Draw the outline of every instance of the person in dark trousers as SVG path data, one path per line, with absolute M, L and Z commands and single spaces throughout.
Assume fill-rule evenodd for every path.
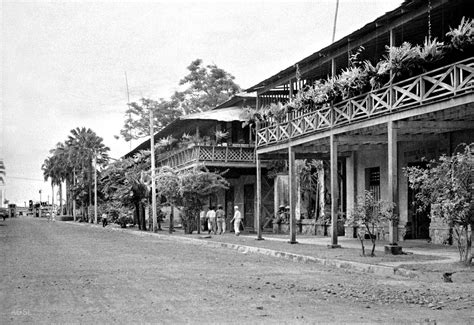
M 101 219 L 102 217 L 102 221 L 103 227 L 106 227 L 108 223 L 107 220 L 107 214 L 105 213 L 103 213 Z
M 222 206 L 220 205 L 219 204 L 218 209 L 216 212 L 216 216 L 218 232 L 220 234 L 224 234 L 226 229 L 225 218 L 225 211 L 224 211 Z

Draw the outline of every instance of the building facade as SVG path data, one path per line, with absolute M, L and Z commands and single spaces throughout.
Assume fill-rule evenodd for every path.
M 281 117 L 270 116 L 256 127 L 257 180 L 261 173 L 259 169 L 261 163 L 269 159 L 286 159 L 289 165 L 290 241 L 295 241 L 297 229 L 297 202 L 302 193 L 298 190 L 298 161 L 302 159 L 326 160 L 328 167 L 329 194 L 331 199 L 331 244 L 337 246 L 337 215 L 352 213 L 358 197 L 369 189 L 376 198 L 395 203 L 399 222 L 389 222 L 382 231 L 382 236 L 393 244 L 405 239 L 429 239 L 438 243 L 448 242 L 450 234 L 449 226 L 427 213 L 419 213 L 413 204 L 415 193 L 409 187 L 403 169 L 409 166 L 425 166 L 425 160 L 455 153 L 460 143 L 474 143 L 474 62 L 472 47 L 456 51 L 446 45 L 445 56 L 429 64 L 422 70 L 413 69 L 397 74 L 392 67 L 387 74 L 388 80 L 376 87 L 356 93 L 347 93 L 324 104 L 314 105 L 318 94 L 313 94 L 313 102 L 297 109 L 289 110 Z M 355 53 L 360 51 L 358 59 L 371 61 L 374 66 L 379 59 L 393 60 L 396 54 L 387 48 L 403 48 L 407 43 L 422 45 L 417 49 L 426 49 L 433 39 L 449 43 L 448 32 L 460 23 L 465 15 L 472 12 L 469 1 L 460 0 L 442 1 L 425 1 L 413 0 L 403 2 L 401 6 L 275 75 L 248 89 L 257 92 L 257 108 L 264 108 L 276 103 L 289 103 L 320 80 L 329 80 L 324 85 L 337 81 L 337 77 L 350 72 Z M 345 236 L 354 237 L 354 232 L 346 225 Z M 264 199 L 257 193 L 259 207 Z

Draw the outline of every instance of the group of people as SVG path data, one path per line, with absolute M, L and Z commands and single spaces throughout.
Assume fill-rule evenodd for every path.
M 224 234 L 226 231 L 226 221 L 225 212 L 220 204 L 215 211 L 215 206 L 211 206 L 207 212 L 201 211 L 200 215 L 202 230 L 204 231 L 207 225 L 208 234 Z M 240 234 L 240 229 L 243 219 L 238 207 L 239 206 L 234 206 L 234 216 L 230 222 L 234 224 L 234 230 L 236 235 L 239 236 Z

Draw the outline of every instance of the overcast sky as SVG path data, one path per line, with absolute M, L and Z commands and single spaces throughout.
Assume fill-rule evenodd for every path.
M 111 149 L 111 157 L 120 157 L 129 150 L 130 144 L 114 138 L 122 128 L 127 99 L 125 70 L 128 76 L 131 102 L 143 97 L 155 98 L 169 97 L 187 72 L 186 68 L 193 59 L 200 58 L 206 63 L 214 63 L 234 75 L 238 84 L 245 89 L 293 64 L 330 43 L 336 0 L 318 1 L 146 1 L 142 2 L 86 1 L 77 2 L 67 1 L 2 1 L 2 16 L 1 43 L 2 67 L 1 73 L 0 158 L 4 159 L 7 175 L 6 198 L 15 203 L 22 205 L 30 199 L 39 200 L 39 189 L 43 191 L 42 200 L 51 199 L 50 185 L 42 181 L 41 165 L 56 143 L 64 141 L 74 127 L 89 127 L 97 133 Z M 359 28 L 400 4 L 401 0 L 340 0 L 336 40 Z

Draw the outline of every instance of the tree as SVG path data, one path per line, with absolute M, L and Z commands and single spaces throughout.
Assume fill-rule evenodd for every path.
M 235 77 L 229 73 L 213 64 L 204 66 L 202 59 L 196 59 L 186 68 L 190 71 L 184 78 L 180 80 L 180 85 L 187 85 L 188 87 L 184 92 L 177 92 L 173 95 L 172 99 L 176 100 L 183 114 L 187 114 L 205 111 L 213 108 L 219 104 L 227 100 L 232 96 L 240 91 L 240 87 L 234 82 Z
M 394 203 L 390 202 L 376 200 L 372 192 L 366 190 L 364 196 L 360 196 L 353 212 L 348 216 L 348 223 L 358 227 L 357 235 L 361 243 L 362 255 L 366 257 L 365 252 L 364 240 L 366 233 L 372 242 L 372 247 L 370 255 L 371 257 L 375 256 L 376 236 L 376 230 L 384 225 L 388 221 L 393 221 L 395 217 L 393 213 Z
M 204 198 L 222 189 L 228 189 L 228 183 L 222 175 L 222 174 L 210 172 L 206 169 L 193 169 L 177 172 L 171 168 L 164 166 L 157 172 L 156 179 L 157 191 L 159 196 L 164 196 L 171 206 L 178 206 L 182 208 L 182 223 L 186 233 L 191 234 L 197 227 L 196 218 L 202 208 Z
M 102 176 L 103 187 L 102 190 L 106 199 L 117 202 L 124 206 L 134 210 L 135 221 L 138 225 L 140 230 L 146 230 L 145 209 L 149 201 L 151 181 L 151 177 L 148 171 L 150 170 L 150 151 L 143 151 L 133 157 L 126 158 L 115 162 L 111 164 L 103 171 Z
M 103 138 L 99 137 L 92 129 L 83 127 L 79 129 L 79 127 L 72 130 L 66 142 L 66 148 L 68 152 L 69 161 L 75 170 L 80 170 L 81 174 L 77 178 L 78 182 L 74 185 L 74 197 L 79 198 L 82 203 L 83 208 L 92 205 L 93 168 L 106 165 L 108 161 L 108 152 L 110 149 L 104 145 Z M 95 157 L 97 166 L 93 166 L 93 161 Z
M 471 253 L 472 239 L 471 230 L 474 223 L 473 213 L 474 207 L 473 198 L 474 184 L 473 180 L 474 158 L 473 152 L 474 148 L 474 142 L 469 145 L 462 144 L 457 148 L 464 148 L 451 157 L 443 155 L 437 160 L 432 160 L 425 169 L 417 167 L 409 167 L 405 169 L 405 173 L 408 178 L 410 187 L 417 191 L 416 199 L 419 203 L 419 210 L 426 210 L 429 206 L 438 208 L 436 210 L 440 218 L 447 223 L 452 225 L 456 236 L 455 237 L 460 255 L 460 261 L 469 266 L 472 262 L 472 251 Z
M 201 59 L 196 59 L 186 68 L 190 71 L 184 78 L 180 80 L 179 85 L 187 87 L 182 91 L 177 91 L 168 99 L 162 99 L 157 100 L 142 98 L 139 103 L 133 102 L 128 105 L 129 107 L 126 112 L 126 117 L 124 125 L 120 132 L 126 141 L 134 139 L 138 139 L 149 135 L 149 119 L 150 109 L 153 113 L 153 123 L 155 132 L 158 132 L 180 116 L 208 110 L 227 100 L 236 93 L 240 91 L 240 87 L 234 82 L 234 76 L 214 64 L 210 65 L 204 66 Z
M 182 114 L 176 107 L 172 101 L 167 101 L 161 98 L 157 101 L 150 99 L 142 98 L 139 103 L 133 102 L 128 104 L 129 108 L 126 112 L 126 118 L 124 126 L 120 132 L 126 141 L 142 138 L 150 135 L 150 125 L 149 121 L 150 109 L 153 113 L 153 123 L 155 132 L 158 132 L 180 116 Z
M 228 188 L 229 184 L 222 174 L 211 172 L 204 168 L 202 169 L 186 170 L 181 172 L 179 175 L 179 191 L 182 198 L 183 210 L 182 222 L 186 233 L 190 233 L 199 226 L 196 222 L 197 217 L 202 209 L 202 203 L 203 199 L 220 190 Z

